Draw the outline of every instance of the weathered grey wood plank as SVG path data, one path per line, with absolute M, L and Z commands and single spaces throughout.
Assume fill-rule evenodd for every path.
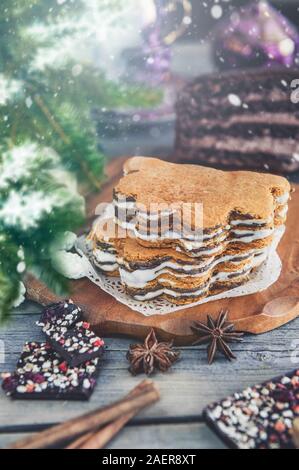
M 228 363 L 222 357 L 211 366 L 207 366 L 205 349 L 186 347 L 182 352 L 182 358 L 167 374 L 157 374 L 152 377 L 159 384 L 161 391 L 161 401 L 143 413 L 135 420 L 151 418 L 161 419 L 190 416 L 200 416 L 203 409 L 209 402 L 214 401 L 254 383 L 262 381 L 296 367 L 291 361 L 292 345 L 299 337 L 299 320 L 270 333 L 258 336 L 247 336 L 244 342 L 234 348 L 238 356 L 237 362 Z M 1 391 L 0 396 L 0 427 L 24 424 L 33 424 L 58 422 L 118 399 L 135 386 L 142 377 L 132 377 L 127 370 L 128 364 L 125 357 L 125 353 L 131 340 L 112 338 L 106 340 L 108 347 L 104 363 L 95 392 L 89 403 L 67 402 L 20 402 L 9 400 Z M 40 340 L 44 339 L 35 323 L 38 315 L 19 314 L 13 317 L 13 321 L 0 329 L 0 340 L 4 341 L 5 351 L 5 363 L 0 364 L 0 371 L 13 370 L 23 344 L 27 340 Z
M 220 440 L 205 424 L 199 423 L 192 423 L 190 424 L 138 426 L 126 427 L 107 447 L 113 449 L 183 449 L 220 449 L 226 447 Z
M 39 339 L 44 338 L 39 329 L 35 324 L 39 317 L 38 311 L 28 313 L 19 311 L 15 314 L 13 314 L 11 320 L 3 325 L 0 325 L 0 339 L 6 341 L 9 346 L 9 351 L 11 351 L 10 347 L 11 343 L 16 344 L 19 351 L 19 344 L 22 345 L 26 340 Z M 297 339 L 299 340 L 299 318 L 284 326 L 267 334 L 259 335 L 246 335 L 241 346 L 237 344 L 235 349 L 248 350 L 252 350 L 252 352 L 257 352 L 258 348 L 264 348 L 268 351 L 276 352 L 281 350 L 287 342 L 291 343 Z M 109 338 L 110 348 L 120 350 L 126 350 L 129 344 L 136 341 L 131 338 Z M 189 346 L 182 349 L 186 350 L 190 350 L 194 351 L 196 348 Z M 289 350 L 293 346 L 290 344 Z
M 37 313 L 41 311 L 41 306 L 34 302 L 27 300 L 26 300 L 19 306 L 14 308 L 13 311 L 13 315 L 33 313 Z
M 129 426 L 122 430 L 107 446 L 108 449 L 201 449 L 221 449 L 226 447 L 220 440 L 205 424 L 199 423 L 183 423 L 183 424 L 136 426 Z M 3 448 L 8 445 L 19 439 L 30 435 L 23 433 L 14 433 L 10 434 L 0 434 L 0 447 Z

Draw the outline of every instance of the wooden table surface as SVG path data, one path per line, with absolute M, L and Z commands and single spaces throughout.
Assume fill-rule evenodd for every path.
M 182 449 L 221 448 L 226 447 L 205 424 L 202 419 L 202 411 L 207 404 L 255 383 L 261 382 L 295 368 L 299 364 L 299 318 L 289 324 L 269 333 L 257 336 L 247 335 L 243 343 L 233 346 L 238 358 L 236 362 L 230 363 L 220 356 L 212 366 L 207 365 L 205 346 L 181 348 L 181 359 L 166 374 L 158 373 L 153 376 L 161 391 L 161 400 L 134 419 L 110 444 L 108 448 L 145 449 Z M 96 389 L 89 402 L 73 402 L 15 401 L 8 399 L 0 389 L 0 448 L 25 435 L 39 430 L 49 425 L 60 422 L 118 399 L 134 387 L 143 377 L 132 377 L 127 368 L 126 352 L 132 340 L 121 338 L 106 338 L 108 347 Z M 0 328 L 0 357 L 0 372 L 13 370 L 25 340 L 45 340 L 35 322 L 38 318 L 40 307 L 35 304 L 27 302 L 14 311 L 11 322 Z M 141 143 L 137 147 L 135 135 L 121 143 L 115 141 L 112 147 L 105 150 L 114 155 L 118 147 L 120 153 L 129 155 L 137 152 L 144 155 L 161 155 L 156 148 L 152 149 L 153 137 L 143 135 Z M 162 155 L 168 152 L 173 140 L 173 129 L 171 125 L 163 143 Z M 299 174 L 291 179 L 299 183 Z M 297 365 L 294 360 L 297 347 Z M 1 356 L 4 347 L 5 359 Z M 154 143 L 159 149 L 159 142 Z
M 246 336 L 244 342 L 234 348 L 239 359 L 231 364 L 221 357 L 211 366 L 207 365 L 205 347 L 183 347 L 181 360 L 166 374 L 158 373 L 153 376 L 161 390 L 161 400 L 156 404 L 135 418 L 110 444 L 109 448 L 145 449 L 170 448 L 223 448 L 223 444 L 209 429 L 202 420 L 202 410 L 209 403 L 252 384 L 260 382 L 295 368 L 294 351 L 299 349 L 299 319 L 275 331 L 257 336 Z M 51 424 L 57 423 L 120 398 L 136 385 L 142 376 L 132 377 L 127 369 L 128 365 L 125 355 L 131 340 L 116 338 L 107 338 L 106 342 L 108 346 L 103 365 L 94 394 L 89 402 L 14 401 L 7 398 L 1 390 L 0 395 L 0 447 L 4 446 L 27 433 L 31 433 Z M 1 328 L 0 333 L 1 346 L 5 349 L 5 362 L 0 364 L 0 372 L 13 370 L 25 340 L 44 340 L 35 322 L 40 310 L 40 306 L 27 302 L 15 311 L 11 322 Z
M 166 374 L 158 373 L 153 376 L 161 391 L 161 400 L 134 419 L 108 446 L 112 449 L 160 449 L 182 449 L 221 448 L 226 447 L 202 420 L 202 411 L 206 405 L 253 384 L 258 383 L 284 373 L 297 367 L 299 362 L 299 318 L 275 331 L 256 336 L 247 334 L 243 343 L 233 346 L 237 356 L 237 361 L 230 363 L 220 356 L 212 366 L 207 365 L 205 346 L 181 348 L 181 359 Z M 14 401 L 10 399 L 0 390 L 0 448 L 23 436 L 78 415 L 121 398 L 144 377 L 132 377 L 128 370 L 126 354 L 131 339 L 119 338 L 106 338 L 107 351 L 96 389 L 89 402 Z M 44 337 L 35 323 L 38 318 L 41 307 L 28 301 L 14 311 L 11 321 L 0 328 L 0 372 L 13 371 L 24 342 L 31 340 L 43 341 Z

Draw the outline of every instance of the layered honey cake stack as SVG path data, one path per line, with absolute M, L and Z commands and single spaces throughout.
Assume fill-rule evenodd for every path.
M 101 271 L 109 275 L 119 276 L 127 293 L 139 302 L 162 297 L 175 304 L 187 304 L 241 285 L 248 281 L 252 272 L 267 259 L 275 233 L 285 224 L 290 193 L 290 185 L 284 177 L 248 172 L 226 172 L 198 166 L 167 163 L 154 158 L 134 157 L 125 162 L 124 175 L 114 189 L 113 212 L 99 219 L 95 224 L 89 236 L 93 244 L 93 263 Z

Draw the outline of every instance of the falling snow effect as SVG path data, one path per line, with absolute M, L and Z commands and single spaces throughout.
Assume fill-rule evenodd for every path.
M 13 80 L 6 78 L 4 74 L 0 73 L 0 106 L 2 106 L 6 105 L 14 98 L 16 94 L 21 92 L 22 88 L 22 82 L 17 80 Z
M 249 1 L 245 6 L 233 9 L 231 14 L 220 20 L 213 34 L 215 41 L 215 53 L 218 64 L 221 68 L 230 69 L 233 67 L 245 67 L 263 65 L 268 67 L 282 65 L 289 67 L 296 64 L 299 48 L 299 33 L 297 27 L 277 9 L 268 2 L 264 0 L 260 1 Z M 222 7 L 216 2 L 212 8 L 211 13 L 215 19 L 220 19 Z
M 105 65 L 105 72 L 109 78 L 118 79 L 124 70 L 124 64 L 121 57 L 122 52 L 125 46 L 130 47 L 140 40 L 139 28 L 135 28 L 140 22 L 138 0 L 128 0 L 119 4 L 117 8 L 111 8 L 109 1 L 105 0 L 98 3 L 90 0 L 82 0 L 84 7 L 79 17 L 71 18 L 62 17 L 53 24 L 35 24 L 28 29 L 28 34 L 33 36 L 40 44 L 31 65 L 32 70 L 45 71 L 47 67 L 59 68 L 65 66 L 69 60 L 76 60 L 79 56 L 83 63 L 94 61 Z M 81 65 L 73 66 L 73 75 L 78 76 Z M 62 6 L 67 2 L 60 0 L 58 4 Z
M 9 196 L 0 209 L 0 217 L 2 221 L 8 228 L 17 227 L 21 230 L 25 231 L 29 229 L 36 228 L 41 219 L 46 215 L 51 213 L 56 207 L 63 205 L 63 201 L 55 195 L 46 195 L 41 191 L 30 192 L 27 194 L 12 190 L 9 194 Z
M 0 157 L 0 292 L 0 315 L 12 305 L 11 285 L 15 286 L 15 294 L 24 294 L 21 282 L 22 276 L 33 265 L 53 277 L 55 283 L 59 283 L 52 266 L 62 273 L 62 267 L 58 265 L 54 247 L 58 233 L 73 230 L 82 222 L 84 208 L 83 200 L 78 193 L 76 178 L 84 188 L 98 189 L 103 176 L 103 155 L 98 150 L 93 124 L 90 119 L 90 110 L 95 104 L 104 116 L 102 126 L 97 129 L 100 139 L 107 136 L 111 119 L 113 129 L 126 128 L 127 121 L 137 129 L 150 119 L 155 122 L 148 134 L 157 142 L 164 137 L 162 128 L 155 121 L 161 115 L 155 112 L 161 103 L 161 97 L 154 94 L 159 84 L 168 83 L 172 52 L 164 38 L 163 22 L 170 21 L 171 11 L 155 10 L 155 1 L 125 0 L 80 0 L 36 0 L 31 4 L 22 0 L 3 1 L 7 7 L 0 12 L 3 28 L 1 44 L 7 58 L 12 55 L 12 63 L 3 63 L 0 75 L 1 148 Z M 199 52 L 196 61 L 200 62 L 201 46 L 210 47 L 214 34 L 218 38 L 219 30 L 225 28 L 225 33 L 215 45 L 218 65 L 231 69 L 239 64 L 234 55 L 231 63 L 231 50 L 226 41 L 235 37 L 236 32 L 246 39 L 240 44 L 247 64 L 261 59 L 264 64 L 280 62 L 289 66 L 297 62 L 298 30 L 278 11 L 267 6 L 267 2 L 253 2 L 264 7 L 264 18 L 272 21 L 270 40 L 261 41 L 260 18 L 253 17 L 246 25 L 234 2 L 227 0 L 200 0 L 204 19 L 195 17 L 192 11 L 176 11 L 183 26 L 184 41 L 198 33 Z M 233 92 L 225 98 L 230 106 L 247 110 L 249 105 Z M 128 67 L 129 58 L 123 52 L 133 49 L 142 65 L 136 72 Z M 23 13 L 13 24 L 12 4 L 25 8 Z M 63 264 L 70 272 L 76 261 L 73 254 L 69 253 Z M 206 37 L 202 37 L 200 27 L 205 20 L 217 29 L 209 30 Z M 127 131 L 121 140 L 125 144 L 129 139 Z M 186 67 L 190 73 L 193 66 L 191 59 Z M 143 85 L 153 87 L 142 92 Z M 174 7 L 174 1 L 170 1 L 169 10 Z M 293 159 L 298 161 L 298 154 L 294 152 Z M 254 137 L 254 132 L 249 128 L 248 133 Z M 132 84 L 137 87 L 129 91 Z M 46 276 L 45 281 L 52 286 Z
M 46 148 L 41 148 L 35 143 L 26 143 L 20 146 L 14 147 L 8 151 L 3 153 L 2 156 L 0 180 L 0 190 L 8 188 L 12 183 L 16 183 L 31 178 L 34 171 L 41 169 L 41 161 L 44 167 L 47 163 L 53 165 L 59 163 L 59 159 L 56 153 L 52 149 Z

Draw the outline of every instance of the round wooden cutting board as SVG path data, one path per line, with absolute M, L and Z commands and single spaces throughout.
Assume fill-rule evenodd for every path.
M 82 306 L 85 312 L 86 319 L 99 334 L 106 336 L 120 334 L 144 339 L 150 328 L 154 327 L 159 337 L 165 340 L 173 339 L 176 344 L 185 345 L 194 341 L 190 327 L 193 321 L 201 321 L 206 322 L 206 314 L 216 316 L 221 309 L 229 309 L 229 319 L 234 322 L 237 329 L 255 334 L 262 333 L 278 327 L 296 318 L 299 314 L 299 186 L 294 185 L 295 190 L 290 201 L 286 232 L 279 246 L 279 252 L 283 265 L 282 273 L 278 281 L 265 291 L 247 296 L 220 300 L 189 308 L 165 315 L 155 315 L 147 317 L 120 303 L 87 279 L 71 281 L 71 296 L 72 300 Z M 94 217 L 95 208 L 99 202 L 111 202 L 113 187 L 122 175 L 122 167 L 126 158 L 113 160 L 107 169 L 107 181 L 100 194 L 92 196 L 88 201 L 88 218 L 91 225 Z M 57 300 L 56 296 L 52 293 L 36 279 L 29 276 L 27 282 L 27 297 L 44 305 Z

